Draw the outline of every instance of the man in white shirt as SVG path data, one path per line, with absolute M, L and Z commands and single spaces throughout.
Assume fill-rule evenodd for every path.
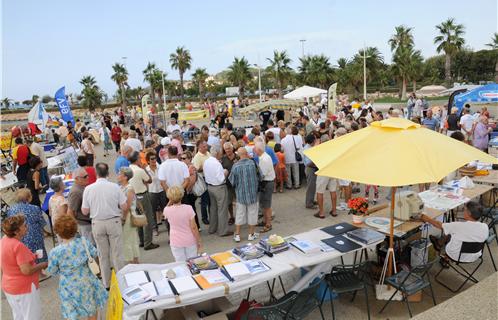
M 477 202 L 471 201 L 465 205 L 464 212 L 464 218 L 465 222 L 460 221 L 447 223 L 443 223 L 437 220 L 435 220 L 424 214 L 421 215 L 421 220 L 430 224 L 443 231 L 444 235 L 439 239 L 434 236 L 430 236 L 430 239 L 435 249 L 439 252 L 445 245 L 445 252 L 448 257 L 455 261 L 466 262 L 474 262 L 482 255 L 482 251 L 477 253 L 467 253 L 460 255 L 461 246 L 463 242 L 477 242 L 481 243 L 486 241 L 489 235 L 489 228 L 485 223 L 479 222 L 483 209 Z
M 266 132 L 272 132 L 274 136 L 274 139 L 276 143 L 280 143 L 281 141 L 280 134 L 281 130 L 279 127 L 275 127 L 272 119 L 270 119 L 267 124 L 268 130 L 267 128 Z
M 232 234 L 228 229 L 228 192 L 226 184 L 226 176 L 228 175 L 228 171 L 223 168 L 218 158 L 221 154 L 219 147 L 213 146 L 211 150 L 211 155 L 208 159 L 204 161 L 203 167 L 203 171 L 208 190 L 210 205 L 210 220 L 208 232 L 212 234 L 217 232 L 219 236 L 228 236 Z
M 180 186 L 185 189 L 188 183 L 189 173 L 187 165 L 183 162 L 179 161 L 178 156 L 178 149 L 174 146 L 169 146 L 168 149 L 169 158 L 165 161 L 161 163 L 158 172 L 158 178 L 163 189 L 165 193 L 167 193 L 167 189 L 174 186 Z
M 137 201 L 137 208 L 141 209 L 147 218 L 147 225 L 143 227 L 138 228 L 138 232 L 140 241 L 140 247 L 144 246 L 144 250 L 151 250 L 159 247 L 159 245 L 152 242 L 153 231 L 156 227 L 156 221 L 154 211 L 152 208 L 150 196 L 148 190 L 148 185 L 153 181 L 150 175 L 143 167 L 143 165 L 140 160 L 139 152 L 133 150 L 128 157 L 130 164 L 129 168 L 133 171 L 133 176 L 129 181 L 129 183 L 133 188 L 135 192 Z
M 125 142 L 125 146 L 127 146 L 131 147 L 133 151 L 140 152 L 142 149 L 142 144 L 140 140 L 138 139 L 137 138 L 137 133 L 134 131 L 130 131 L 129 136 L 129 137 Z
M 460 120 L 461 131 L 465 137 L 465 141 L 470 144 L 472 140 L 473 128 L 475 120 L 471 114 L 470 113 L 470 109 L 466 107 L 462 110 L 463 115 Z
M 287 175 L 286 188 L 291 190 L 292 186 L 292 181 L 294 184 L 294 188 L 298 189 L 300 185 L 299 168 L 299 163 L 296 159 L 296 151 L 302 153 L 303 147 L 303 142 L 298 130 L 294 125 L 290 129 L 291 132 L 286 135 L 281 141 L 282 148 L 285 155 L 285 159 Z
M 270 156 L 265 152 L 265 144 L 262 142 L 256 142 L 254 149 L 254 153 L 258 156 L 259 164 L 258 164 L 261 175 L 262 181 L 262 188 L 259 193 L 259 204 L 262 210 L 265 224 L 264 228 L 259 233 L 264 233 L 270 231 L 272 228 L 271 220 L 272 214 L 272 197 L 274 189 L 274 181 L 276 176 L 272 160 Z
M 167 126 L 166 131 L 168 135 L 170 135 L 175 131 L 180 131 L 181 133 L 181 127 L 177 124 L 177 120 L 175 118 L 171 118 L 170 120 L 170 124 Z
M 192 160 L 192 163 L 196 169 L 199 173 L 203 174 L 203 166 L 205 161 L 211 156 L 208 150 L 208 145 L 206 141 L 201 139 L 197 141 L 196 146 L 198 151 Z M 209 215 L 208 211 L 210 198 L 207 190 L 201 196 L 201 208 L 202 222 L 206 225 L 210 224 L 208 216 Z
M 110 288 L 111 266 L 118 272 L 124 265 L 122 230 L 122 224 L 125 220 L 125 214 L 129 209 L 127 205 L 127 198 L 118 185 L 107 180 L 109 169 L 108 165 L 104 163 L 97 163 L 96 167 L 97 181 L 84 189 L 81 210 L 84 215 L 90 215 L 92 223 L 92 232 L 96 243 L 103 282 L 106 288 Z

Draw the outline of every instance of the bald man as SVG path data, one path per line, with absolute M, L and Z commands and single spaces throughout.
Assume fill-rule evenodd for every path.
M 242 147 L 236 150 L 240 160 L 233 165 L 231 172 L 228 178 L 235 190 L 236 196 L 235 230 L 234 239 L 235 242 L 241 242 L 240 233 L 241 225 L 248 224 L 249 230 L 248 241 L 255 241 L 260 235 L 254 231 L 257 224 L 259 206 L 258 205 L 258 189 L 259 181 L 261 176 L 258 168 L 255 162 L 250 158 L 246 149 Z

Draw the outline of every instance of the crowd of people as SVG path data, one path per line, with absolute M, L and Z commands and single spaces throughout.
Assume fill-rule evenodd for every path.
M 79 168 L 72 173 L 74 183 L 66 199 L 64 195 L 65 183 L 60 177 L 48 178 L 46 157 L 42 147 L 31 139 L 17 139 L 13 154 L 13 168 L 19 180 L 27 185 L 17 191 L 17 204 L 12 206 L 2 224 L 5 236 L 2 241 L 2 285 L 16 319 L 39 319 L 41 315 L 39 297 L 39 276 L 59 275 L 59 291 L 63 318 L 72 319 L 83 317 L 95 319 L 97 310 L 103 306 L 110 286 L 111 269 L 119 270 L 128 263 L 141 263 L 140 250 L 154 250 L 160 246 L 153 240 L 161 225 L 166 226 L 171 253 L 177 262 L 202 253 L 203 247 L 201 234 L 203 230 L 221 237 L 232 237 L 234 242 L 253 241 L 273 229 L 272 202 L 277 193 L 306 186 L 305 208 L 316 211 L 309 217 L 326 218 L 325 200 L 330 194 L 331 210 L 327 213 L 335 218 L 346 206 L 346 202 L 361 189 L 354 182 L 315 175 L 318 168 L 302 151 L 368 126 L 371 122 L 390 117 L 408 117 L 428 128 L 452 135 L 460 131 L 464 140 L 483 150 L 486 144 L 485 137 L 489 132 L 485 108 L 476 118 L 466 107 L 461 118 L 456 118 L 454 109 L 448 114 L 442 109 L 436 114 L 412 95 L 405 110 L 390 109 L 387 113 L 376 111 L 368 101 L 339 101 L 340 107 L 336 114 L 327 113 L 325 106 L 306 104 L 294 115 L 287 110 L 263 110 L 258 117 L 262 123 L 249 128 L 235 128 L 230 120 L 235 110 L 222 109 L 217 115 L 215 108 L 208 105 L 211 123 L 194 132 L 194 125 L 178 124 L 178 111 L 173 111 L 168 125 L 155 127 L 140 117 L 134 107 L 127 121 L 122 110 L 101 116 L 98 132 L 104 147 L 104 157 L 115 151 L 118 155 L 113 165 L 103 162 L 96 163 L 95 138 L 81 121 L 61 126 L 50 136 L 62 146 L 73 145 L 78 151 Z M 44 220 L 39 196 L 49 188 L 54 192 L 49 201 L 49 213 L 59 245 L 47 253 L 43 239 Z M 88 269 L 87 260 L 98 256 L 101 281 Z M 374 189 L 372 204 L 379 200 L 378 186 L 366 186 L 364 196 L 369 199 L 370 189 Z M 116 183 L 109 179 L 111 170 L 117 175 Z M 246 225 L 247 235 L 242 233 Z

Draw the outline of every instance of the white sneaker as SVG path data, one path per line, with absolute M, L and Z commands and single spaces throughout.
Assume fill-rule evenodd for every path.
M 256 240 L 259 236 L 259 233 L 252 233 L 254 234 L 249 234 L 248 237 L 248 241 L 252 241 Z
M 233 238 L 235 242 L 240 242 L 241 240 L 240 235 L 236 234 L 235 233 Z

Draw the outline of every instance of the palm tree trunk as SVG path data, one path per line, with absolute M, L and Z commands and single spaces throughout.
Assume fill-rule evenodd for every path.
M 415 80 L 412 81 L 413 87 L 413 92 L 416 92 L 417 88 L 416 90 L 417 86 L 417 81 Z
M 448 54 L 446 54 L 445 57 L 445 81 L 449 84 L 451 80 L 451 56 Z
M 125 88 L 124 84 L 120 84 L 121 90 L 120 88 L 122 95 L 122 108 L 124 113 L 128 112 L 127 111 L 126 95 Z
M 180 77 L 180 88 L 181 100 L 181 104 L 184 108 L 185 104 L 184 94 L 183 79 L 183 73 L 181 72 L 179 73 Z
M 239 85 L 239 103 L 242 103 L 244 96 L 244 86 Z
M 498 83 L 498 59 L 495 65 L 495 83 Z
M 407 82 L 406 77 L 403 76 L 402 83 L 401 99 L 404 100 L 408 99 L 407 98 Z

